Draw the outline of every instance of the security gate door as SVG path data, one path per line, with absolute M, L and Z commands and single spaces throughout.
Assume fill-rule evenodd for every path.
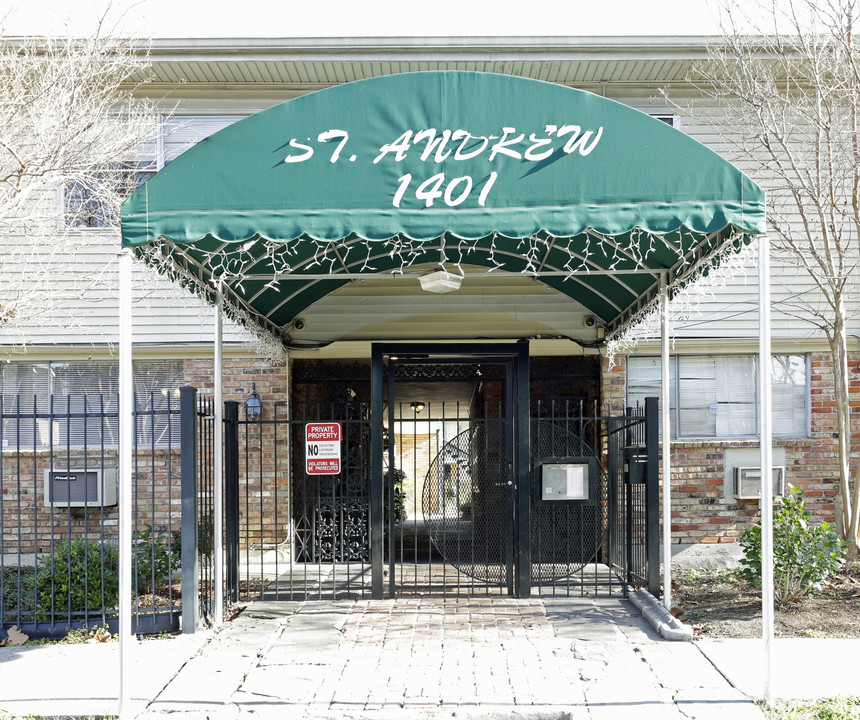
M 600 416 L 598 399 L 582 399 L 597 379 L 582 362 L 566 358 L 529 358 L 526 345 L 374 345 L 372 361 L 323 364 L 313 359 L 294 365 L 294 393 L 285 415 L 277 407 L 269 419 L 242 419 L 236 401 L 225 404 L 225 493 L 228 581 L 233 599 L 258 589 L 269 599 L 392 597 L 414 594 L 457 595 L 602 594 L 630 584 L 658 586 L 656 399 L 621 416 Z M 307 454 L 309 427 L 340 427 L 338 472 L 316 473 L 318 457 Z
M 529 594 L 530 573 L 528 507 L 529 477 L 528 424 L 528 346 L 525 342 L 514 345 L 377 345 L 373 346 L 371 385 L 371 539 L 372 595 L 377 598 L 418 593 L 503 593 L 523 597 Z M 445 392 L 456 386 L 470 388 L 468 399 L 445 400 Z M 421 391 L 436 400 L 423 401 Z

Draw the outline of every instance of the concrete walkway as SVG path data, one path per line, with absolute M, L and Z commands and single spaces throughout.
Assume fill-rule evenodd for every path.
M 407 720 L 422 718 L 513 718 L 551 720 L 566 718 L 762 718 L 759 709 L 741 690 L 752 688 L 744 674 L 756 657 L 755 641 L 669 642 L 658 638 L 623 598 L 572 598 L 517 600 L 497 597 L 421 598 L 386 601 L 256 603 L 218 632 L 139 642 L 134 648 L 133 711 L 145 718 L 247 718 Z M 0 708 L 15 714 L 100 714 L 116 711 L 116 644 L 0 649 Z M 802 663 L 793 671 L 804 673 L 813 687 L 816 669 Z M 860 652 L 860 641 L 813 641 L 846 643 L 845 652 Z M 735 688 L 725 677 L 731 668 L 738 668 Z M 790 647 L 790 653 L 806 653 L 803 645 Z M 858 691 L 853 685 L 839 688 L 843 694 Z

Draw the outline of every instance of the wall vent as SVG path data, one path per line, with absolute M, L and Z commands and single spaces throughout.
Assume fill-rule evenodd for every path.
M 44 505 L 48 507 L 94 507 L 113 506 L 117 504 L 117 468 L 45 470 L 44 497 Z

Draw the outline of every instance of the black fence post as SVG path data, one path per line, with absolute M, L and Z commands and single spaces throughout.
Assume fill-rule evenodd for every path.
M 224 405 L 224 476 L 225 538 L 225 554 L 227 595 L 229 602 L 237 602 L 239 598 L 239 443 L 238 421 L 239 414 L 237 401 L 227 401 Z
M 611 568 L 620 566 L 617 543 L 618 539 L 618 526 L 621 513 L 618 503 L 618 476 L 619 470 L 618 456 L 618 440 L 612 418 L 608 418 L 606 422 L 608 430 L 608 474 L 609 478 L 608 495 L 608 525 L 609 529 L 608 546 L 608 563 Z
M 528 340 L 520 340 L 517 344 L 517 356 L 514 364 L 516 375 L 514 386 L 516 395 L 514 406 L 516 415 L 515 421 L 516 435 L 515 476 L 517 503 L 516 530 L 516 572 L 515 595 L 518 599 L 531 597 L 531 575 L 532 567 L 531 544 L 531 503 L 532 481 L 531 453 L 530 386 L 529 345 Z
M 198 624 L 199 612 L 197 514 L 198 491 L 197 484 L 197 388 L 187 386 L 180 388 L 181 497 L 181 557 L 182 579 L 182 633 L 195 633 Z
M 374 599 L 382 599 L 384 595 L 384 571 L 383 544 L 384 540 L 383 521 L 384 488 L 383 465 L 384 446 L 382 429 L 383 403 L 383 385 L 384 381 L 382 348 L 374 344 L 372 348 L 371 387 L 371 464 L 370 515 L 371 596 Z
M 659 425 L 658 397 L 647 397 L 645 401 L 646 427 L 646 528 L 647 578 L 649 592 L 655 597 L 660 597 L 659 546 L 660 539 L 659 528 Z

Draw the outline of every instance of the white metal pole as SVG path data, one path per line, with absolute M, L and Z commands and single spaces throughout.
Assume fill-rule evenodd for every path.
M 132 592 L 132 455 L 134 418 L 132 347 L 132 279 L 131 272 L 132 256 L 130 251 L 124 249 L 119 256 L 119 456 L 119 639 L 119 716 L 121 720 L 128 716 L 129 708 L 130 647 L 132 638 L 131 628 Z
M 288 475 L 290 484 L 287 490 L 287 502 L 288 536 L 290 551 L 290 562 L 292 566 L 296 559 L 294 537 L 294 530 L 291 499 L 292 498 L 293 480 L 292 473 Z M 291 374 L 290 355 L 289 350 L 284 349 L 285 376 L 286 416 L 287 428 L 292 427 L 291 422 L 292 418 L 291 411 Z M 285 443 L 286 463 L 286 468 L 292 468 L 292 464 L 291 443 Z
M 769 240 L 763 233 L 759 238 L 759 333 L 760 337 L 759 358 L 759 415 L 761 458 L 761 497 L 760 501 L 762 534 L 762 602 L 764 661 L 764 685 L 763 700 L 769 705 L 772 699 L 772 658 L 774 627 L 772 479 L 771 348 L 770 295 L 770 263 Z
M 220 294 L 215 305 L 216 321 L 215 325 L 216 332 L 214 352 L 214 447 L 213 451 L 214 457 L 214 568 L 213 579 L 215 591 L 214 621 L 217 626 L 222 623 L 224 615 L 224 579 L 223 566 L 224 560 L 223 545 L 224 532 L 223 523 L 223 398 L 223 359 L 222 354 L 223 344 L 222 298 Z
M 663 546 L 663 598 L 666 609 L 672 611 L 672 585 L 671 562 L 672 539 L 671 494 L 671 421 L 669 347 L 669 299 L 667 274 L 663 273 L 660 280 L 661 290 L 661 410 L 662 432 L 662 484 Z

